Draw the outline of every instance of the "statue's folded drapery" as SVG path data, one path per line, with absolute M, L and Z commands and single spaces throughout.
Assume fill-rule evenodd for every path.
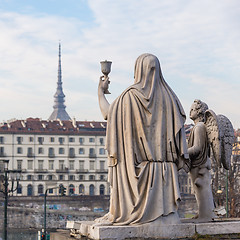
M 107 139 L 106 146 L 109 157 L 109 180 L 111 187 L 111 194 L 109 214 L 110 219 L 114 224 L 118 225 L 146 223 L 153 221 L 160 217 L 177 211 L 177 203 L 180 198 L 177 173 L 177 168 L 181 168 L 183 165 L 184 158 L 188 158 L 184 126 L 185 118 L 185 114 L 179 101 L 174 93 L 164 80 L 161 71 L 159 62 L 157 58 L 150 54 L 143 54 L 137 59 L 135 67 L 135 83 L 127 89 L 111 104 L 108 115 Z

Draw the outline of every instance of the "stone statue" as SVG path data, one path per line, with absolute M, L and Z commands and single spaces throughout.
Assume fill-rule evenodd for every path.
M 188 151 L 191 162 L 191 167 L 190 174 L 192 181 L 198 206 L 198 214 L 196 217 L 197 221 L 202 222 L 211 220 L 216 217 L 213 211 L 215 207 L 214 206 L 211 184 L 211 176 L 210 171 L 211 167 L 210 154 L 210 145 L 212 150 L 214 158 L 218 163 L 220 167 L 223 165 L 225 169 L 229 169 L 230 159 L 232 151 L 232 146 L 234 138 L 234 131 L 231 122 L 223 115 L 217 115 L 212 110 L 208 110 L 207 104 L 199 100 L 195 100 L 191 107 L 190 114 L 190 118 L 194 121 L 195 125 L 191 131 L 188 143 Z
M 117 225 L 140 224 L 154 222 L 157 224 L 166 223 L 175 223 L 179 221 L 177 213 L 178 203 L 180 199 L 180 194 L 178 180 L 178 169 L 183 168 L 187 170 L 189 166 L 188 160 L 187 146 L 184 127 L 185 118 L 185 114 L 180 102 L 172 90 L 167 84 L 164 79 L 161 72 L 159 60 L 154 55 L 148 54 L 143 54 L 137 58 L 135 65 L 134 84 L 129 87 L 110 105 L 105 97 L 104 93 L 108 91 L 109 81 L 108 77 L 100 78 L 98 90 L 99 104 L 103 117 L 108 121 L 107 130 L 106 148 L 108 152 L 109 167 L 108 180 L 110 182 L 111 192 L 109 213 L 99 219 L 95 220 L 95 223 L 101 225 Z

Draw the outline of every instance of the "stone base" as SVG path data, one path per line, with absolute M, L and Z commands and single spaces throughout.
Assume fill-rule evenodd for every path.
M 107 240 L 119 240 L 135 238 L 142 239 L 176 239 L 193 237 L 197 233 L 203 235 L 235 234 L 240 232 L 240 221 L 213 221 L 215 222 L 203 223 L 196 223 L 186 222 L 179 224 L 168 225 L 152 226 L 149 224 L 133 226 L 94 226 L 93 223 L 95 222 L 68 222 L 67 228 L 71 229 L 72 236 L 79 237 L 84 236 L 90 239 Z M 77 227 L 74 231 L 73 227 Z

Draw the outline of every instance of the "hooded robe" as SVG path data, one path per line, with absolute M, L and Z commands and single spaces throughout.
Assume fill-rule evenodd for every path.
M 178 201 L 180 197 L 177 169 L 182 167 L 184 159 L 188 159 L 186 140 L 184 128 L 185 114 L 180 102 L 174 93 L 164 80 L 161 72 L 159 60 L 153 55 L 149 54 L 143 54 L 136 60 L 135 69 L 135 83 L 124 91 L 110 106 L 108 117 L 106 148 L 108 152 L 109 168 L 108 178 L 111 187 L 110 206 L 108 217 L 111 222 L 115 225 L 138 224 L 151 222 L 162 216 L 164 216 L 177 211 Z

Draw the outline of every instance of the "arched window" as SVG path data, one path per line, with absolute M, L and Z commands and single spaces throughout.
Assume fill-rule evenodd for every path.
M 27 187 L 27 194 L 28 196 L 32 196 L 33 194 L 33 188 L 31 184 L 30 183 Z
M 54 157 L 54 148 L 50 148 L 48 149 L 49 157 Z
M 93 184 L 92 183 L 89 187 L 89 195 L 94 195 L 94 188 L 95 188 Z
M 73 195 L 75 192 L 75 188 L 73 184 L 70 184 L 69 187 L 69 195 Z
M 59 148 L 59 154 L 64 154 L 64 148 Z
M 105 149 L 104 148 L 100 148 L 99 150 L 99 154 L 102 155 L 106 154 L 105 153 Z
M 105 187 L 102 183 L 99 188 L 99 194 L 101 195 L 105 195 Z
M 69 148 L 69 157 L 74 157 L 75 155 L 75 149 L 73 148 Z
M 38 186 L 38 194 L 43 194 L 43 185 L 41 184 L 39 185 Z
M 94 148 L 90 148 L 89 150 L 89 154 L 95 154 L 95 149 Z
M 85 185 L 81 184 L 79 186 L 79 194 L 84 194 L 85 188 L 84 190 L 84 186 Z
M 19 183 L 17 190 L 17 194 L 22 194 L 22 187 Z
M 84 148 L 79 148 L 79 154 L 85 154 L 85 152 Z
M 20 154 L 22 153 L 22 148 L 20 147 L 17 148 L 17 153 Z

